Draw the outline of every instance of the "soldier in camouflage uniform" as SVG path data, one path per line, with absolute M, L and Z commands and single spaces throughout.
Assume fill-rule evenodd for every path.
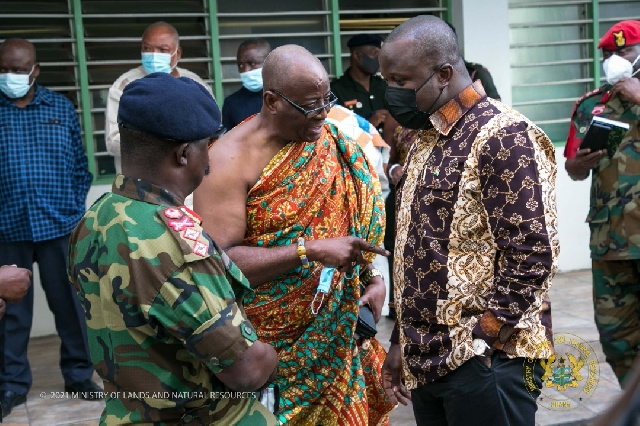
M 257 400 L 255 391 L 274 379 L 278 356 L 271 346 L 259 341 L 238 300 L 251 291 L 248 281 L 203 229 L 198 215 L 182 205 L 184 198 L 197 187 L 208 172 L 207 144 L 220 125 L 220 112 L 211 95 L 200 85 L 187 78 L 175 78 L 165 73 L 156 73 L 130 83 L 126 88 L 120 102 L 119 119 L 122 144 L 123 175 L 116 176 L 111 192 L 102 196 L 88 211 L 72 234 L 70 248 L 70 276 L 85 312 L 91 356 L 96 370 L 104 381 L 106 406 L 100 424 L 144 423 L 178 424 L 275 425 L 275 417 Z
M 622 21 L 611 28 L 600 41 L 599 46 L 603 50 L 604 66 L 609 83 L 585 95 L 577 101 L 564 154 L 567 159 L 565 166 L 570 177 L 575 180 L 585 180 L 592 171 L 590 208 L 587 218 L 591 232 L 590 244 L 594 293 L 595 320 L 606 357 L 621 384 L 625 381 L 638 351 L 640 340 L 640 213 L 638 206 L 640 202 L 640 153 L 638 149 L 640 141 L 639 121 L 640 115 L 640 82 L 634 74 L 640 67 L 640 61 L 635 62 L 640 55 L 640 21 Z M 621 139 L 610 137 L 604 149 L 593 152 L 579 147 L 589 127 L 591 119 L 594 115 L 628 123 L 631 127 Z

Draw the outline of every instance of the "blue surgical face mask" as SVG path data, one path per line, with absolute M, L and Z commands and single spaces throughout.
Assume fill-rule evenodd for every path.
M 21 98 L 26 95 L 33 83 L 33 82 L 29 83 L 30 77 L 33 72 L 35 65 L 34 65 L 28 74 L 4 73 L 0 74 L 0 89 L 8 98 L 15 99 Z
M 146 72 L 149 74 L 156 72 L 170 73 L 175 67 L 171 67 L 171 58 L 177 53 L 177 49 L 173 54 L 156 52 L 142 52 L 141 55 L 142 60 L 142 64 Z
M 247 89 L 253 92 L 257 92 L 263 89 L 263 85 L 262 72 L 262 68 L 258 68 L 240 74 L 242 85 Z

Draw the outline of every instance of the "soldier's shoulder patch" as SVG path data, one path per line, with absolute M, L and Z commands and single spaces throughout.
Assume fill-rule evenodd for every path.
M 588 99 L 601 94 L 605 94 L 605 96 L 608 89 L 607 86 L 602 86 L 586 93 L 576 101 L 577 106 L 578 105 Z
M 213 248 L 210 240 L 201 226 L 202 220 L 195 212 L 184 206 L 177 207 L 173 206 L 159 208 L 157 214 L 166 226 L 171 234 L 176 240 L 180 246 L 187 262 L 201 259 L 211 255 Z

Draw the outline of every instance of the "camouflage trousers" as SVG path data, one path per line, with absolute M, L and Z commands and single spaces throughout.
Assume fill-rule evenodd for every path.
M 593 294 L 595 319 L 606 360 L 611 366 L 619 382 L 623 385 L 629 374 L 640 345 L 640 260 L 604 261 L 592 260 Z

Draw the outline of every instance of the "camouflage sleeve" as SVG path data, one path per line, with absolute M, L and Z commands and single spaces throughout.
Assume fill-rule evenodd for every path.
M 183 342 L 187 350 L 195 357 L 200 360 L 215 374 L 231 364 L 257 339 L 256 332 L 238 303 L 230 281 L 231 277 L 226 276 L 225 269 L 220 258 L 210 257 L 201 261 L 187 264 L 175 273 L 164 283 L 155 299 L 149 306 L 148 316 L 151 323 L 156 323 L 173 336 Z
M 170 334 L 184 343 L 187 350 L 195 357 L 203 362 L 213 373 L 217 373 L 234 362 L 257 338 L 256 332 L 238 302 L 246 291 L 250 291 L 249 283 L 240 271 L 218 247 L 204 231 L 192 212 L 182 209 L 170 208 L 158 212 L 159 216 L 166 224 L 182 251 L 182 263 L 161 286 L 154 300 L 147 306 L 149 321 L 157 323 Z

